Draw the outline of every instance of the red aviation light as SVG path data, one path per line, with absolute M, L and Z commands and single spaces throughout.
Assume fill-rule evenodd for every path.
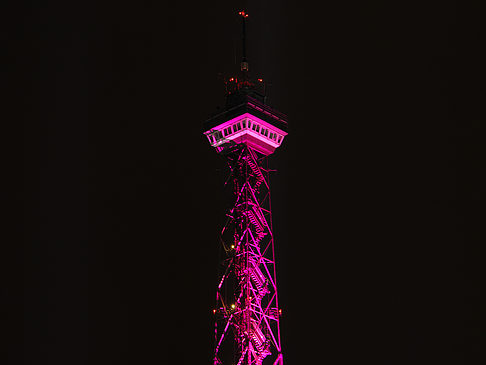
M 243 11 L 240 11 L 238 14 L 245 18 L 249 17 L 248 16 L 248 14 Z
M 263 82 L 263 79 L 259 78 L 258 80 L 259 82 Z

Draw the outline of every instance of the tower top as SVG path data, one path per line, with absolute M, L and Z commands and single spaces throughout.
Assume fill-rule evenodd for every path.
M 246 23 L 249 16 L 244 10 L 237 12 L 241 20 L 242 32 L 241 31 L 242 56 L 240 64 L 240 69 L 238 75 L 229 78 L 225 80 L 226 94 L 226 107 L 231 107 L 238 103 L 243 95 L 249 95 L 263 103 L 265 103 L 265 84 L 263 79 L 261 78 L 254 80 L 250 78 L 249 67 L 247 56 L 247 38 L 246 33 L 247 27 Z
M 273 153 L 275 149 L 279 147 L 287 133 L 287 117 L 265 104 L 265 86 L 263 79 L 251 80 L 249 76 L 249 70 L 246 52 L 246 20 L 249 16 L 245 11 L 241 11 L 237 14 L 241 17 L 242 25 L 242 59 L 238 76 L 234 76 L 225 80 L 226 92 L 226 104 L 224 109 L 219 111 L 206 120 L 203 125 L 204 133 L 211 145 L 218 153 L 227 151 L 234 145 L 244 144 L 265 155 Z

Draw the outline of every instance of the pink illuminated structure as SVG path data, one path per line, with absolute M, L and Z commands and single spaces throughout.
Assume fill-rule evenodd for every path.
M 265 104 L 261 78 L 256 82 L 249 81 L 247 64 L 244 46 L 239 80 L 233 77 L 226 82 L 226 106 L 224 111 L 212 117 L 204 123 L 204 134 L 213 148 L 225 159 L 229 168 L 229 176 L 227 182 L 232 188 L 232 203 L 226 214 L 227 219 L 221 231 L 221 242 L 225 255 L 216 291 L 216 307 L 213 311 L 215 318 L 215 343 L 213 364 L 236 365 L 283 365 L 283 359 L 280 334 L 280 320 L 281 310 L 278 302 L 274 242 L 271 214 L 268 161 L 267 156 L 273 153 L 281 144 L 286 135 L 287 125 L 286 116 L 274 110 Z M 243 37 L 245 34 L 245 20 L 248 15 L 244 12 L 240 12 L 243 24 Z

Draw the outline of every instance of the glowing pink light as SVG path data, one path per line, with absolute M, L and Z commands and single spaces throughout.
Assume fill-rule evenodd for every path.
M 245 113 L 220 124 L 204 133 L 207 137 L 211 145 L 217 149 L 226 143 L 231 140 L 237 143 L 244 143 L 257 150 L 257 151 L 266 155 L 273 153 L 275 149 L 279 147 L 288 133 L 249 113 Z M 264 113 L 264 110 L 260 108 Z
M 234 195 L 235 205 L 226 214 L 229 219 L 221 231 L 221 241 L 234 242 L 238 249 L 238 254 L 232 257 L 219 283 L 216 296 L 222 316 L 217 316 L 215 322 L 215 351 L 213 364 L 220 365 L 224 363 L 225 349 L 236 348 L 237 364 L 254 365 L 262 365 L 265 358 L 270 357 L 272 361 L 267 364 L 283 365 L 279 318 L 282 312 L 279 308 L 277 291 L 270 204 L 269 197 L 268 172 L 263 167 L 262 159 L 248 143 L 246 147 L 225 155 L 229 164 L 234 184 Z M 226 132 L 232 131 L 238 133 L 243 130 L 234 130 L 232 122 L 238 121 L 244 118 L 248 121 L 257 123 L 257 118 L 247 112 L 246 114 L 223 123 L 216 128 Z M 246 340 L 235 340 L 227 336 L 231 327 L 237 338 Z M 227 277 L 235 277 L 239 284 L 227 291 L 233 284 Z M 252 128 L 247 123 L 245 128 Z M 230 263 L 235 260 L 234 265 Z

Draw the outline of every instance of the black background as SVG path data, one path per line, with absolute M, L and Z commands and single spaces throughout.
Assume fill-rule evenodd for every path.
M 5 291 L 7 300 L 15 293 L 21 294 L 22 302 L 9 301 L 23 310 L 7 334 L 5 364 L 211 364 L 213 330 L 212 316 L 218 259 L 218 234 L 227 202 L 223 199 L 224 163 L 202 136 L 201 123 L 224 101 L 221 74 L 226 77 L 238 69 L 240 25 L 236 12 L 244 7 L 248 13 L 248 56 L 252 74 L 268 81 L 268 103 L 289 116 L 289 135 L 270 161 L 278 171 L 271 180 L 280 300 L 283 309 L 282 336 L 286 364 L 372 362 L 378 364 L 480 364 L 484 359 L 479 334 L 485 329 L 480 299 L 483 288 L 481 225 L 484 219 L 484 161 L 482 152 L 484 120 L 479 113 L 484 94 L 480 10 L 459 8 L 455 2 L 419 3 L 371 2 L 307 5 L 301 2 L 266 1 L 217 1 L 194 4 L 154 2 L 41 3 L 23 8 L 8 38 L 22 72 L 12 91 L 22 99 L 18 112 L 25 121 L 22 193 L 16 197 L 23 208 L 23 283 Z

